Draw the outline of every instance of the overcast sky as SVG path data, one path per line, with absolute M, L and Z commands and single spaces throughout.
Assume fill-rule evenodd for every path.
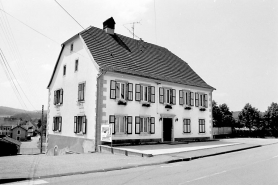
M 130 37 L 131 23 L 140 21 L 140 24 L 135 24 L 135 34 L 147 42 L 165 47 L 185 61 L 210 85 L 218 89 L 213 94 L 213 99 L 219 104 L 226 103 L 232 111 L 241 110 L 247 102 L 261 111 L 265 111 L 272 102 L 278 102 L 278 1 L 273 0 L 197 0 L 97 0 L 56 0 L 85 28 L 92 26 L 102 28 L 103 21 L 112 16 L 116 23 L 115 32 Z M 7 14 L 0 10 L 0 46 L 17 80 L 13 79 L 19 90 L 24 103 L 19 101 L 5 73 L 3 65 L 0 65 L 0 106 L 5 106 L 30 110 L 40 110 L 42 104 L 47 108 L 48 94 L 47 86 L 63 42 L 83 30 L 54 0 L 0 0 L 0 8 L 8 13 Z M 23 25 L 19 20 L 28 25 Z

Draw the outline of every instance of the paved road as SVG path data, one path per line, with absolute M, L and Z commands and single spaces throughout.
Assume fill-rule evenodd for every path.
M 126 184 L 148 184 L 150 185 L 155 184 L 196 185 L 209 184 L 213 185 L 217 184 L 226 185 L 241 185 L 256 184 L 260 185 L 264 184 L 271 185 L 278 185 L 278 144 L 274 144 L 258 148 L 232 153 L 185 162 L 174 163 L 166 165 L 161 165 L 145 167 L 101 173 L 68 176 L 55 178 L 42 179 L 43 183 L 50 184 L 68 185 L 75 184 L 111 184 L 115 185 Z

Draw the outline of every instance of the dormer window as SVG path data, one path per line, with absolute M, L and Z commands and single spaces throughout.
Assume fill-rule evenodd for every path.
M 135 100 L 138 101 L 142 101 L 144 103 L 155 103 L 155 88 L 156 87 L 147 85 L 141 84 L 136 84 L 135 89 Z

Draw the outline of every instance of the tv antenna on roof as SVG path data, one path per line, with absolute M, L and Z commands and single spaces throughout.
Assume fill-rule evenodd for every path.
M 139 40 L 140 38 L 134 34 L 135 30 L 134 32 L 135 28 L 135 24 L 142 24 L 140 23 L 141 21 L 141 20 L 137 22 L 127 23 L 123 25 L 133 36 L 133 38 L 134 40 L 134 36 L 138 38 Z M 131 23 L 132 27 L 131 25 L 132 31 L 131 31 L 124 25 L 130 25 Z

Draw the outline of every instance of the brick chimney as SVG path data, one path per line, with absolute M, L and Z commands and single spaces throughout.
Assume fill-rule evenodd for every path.
M 112 35 L 114 35 L 115 24 L 116 24 L 112 16 L 111 18 L 110 18 L 103 22 L 103 30 L 107 31 L 105 32 Z

